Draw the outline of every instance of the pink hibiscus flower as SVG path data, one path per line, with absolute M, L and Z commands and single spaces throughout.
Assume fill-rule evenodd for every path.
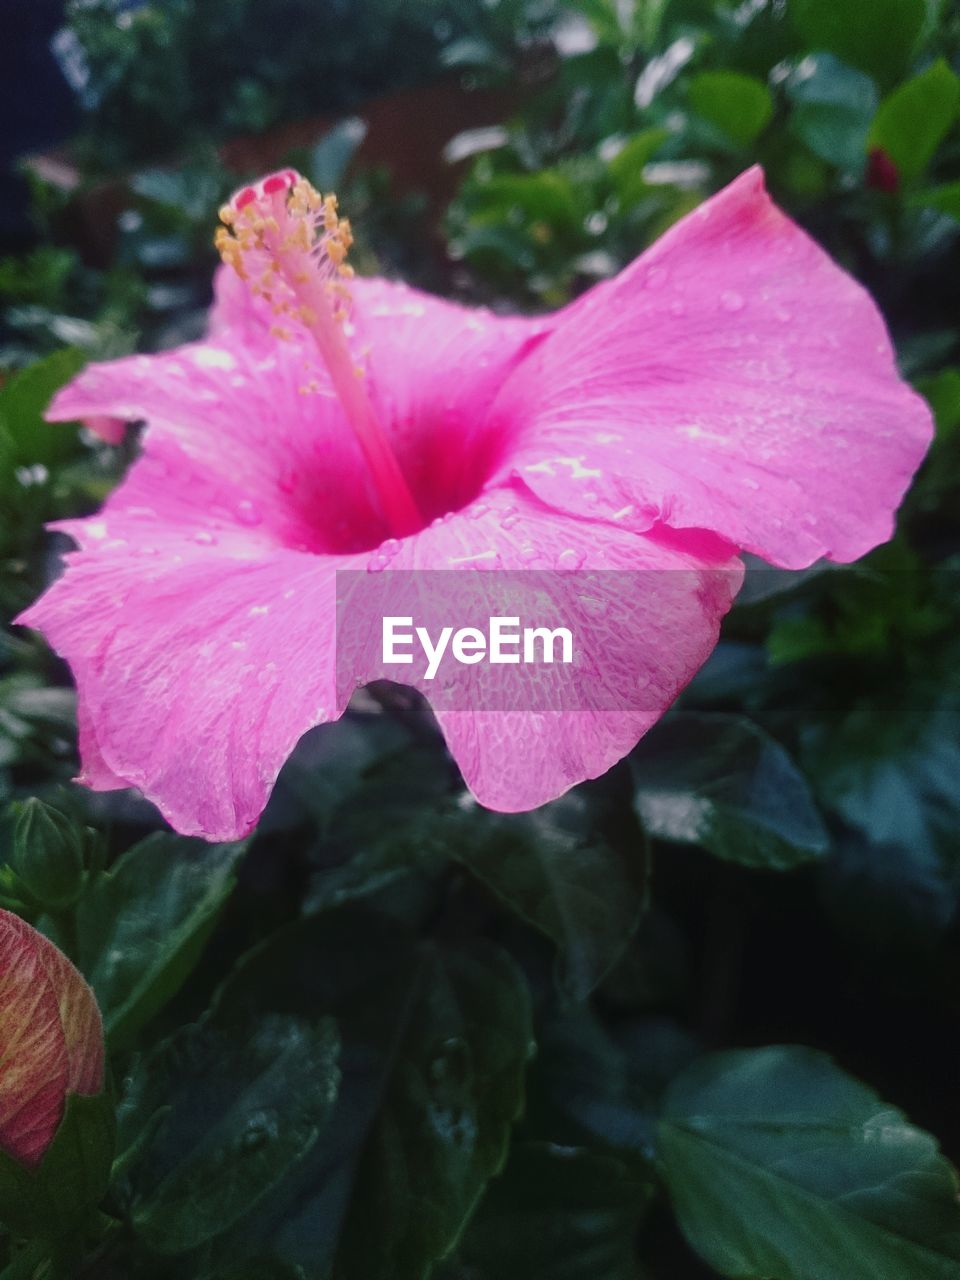
M 218 239 L 224 258 L 207 340 L 164 353 L 91 365 L 53 400 L 54 420 L 147 420 L 141 456 L 96 517 L 62 524 L 78 543 L 64 575 L 19 620 L 42 630 L 73 669 L 78 688 L 82 780 L 95 789 L 138 786 L 178 830 L 220 840 L 240 836 L 254 826 L 283 763 L 304 731 L 342 715 L 347 695 L 335 675 L 336 570 L 476 568 L 645 571 L 634 599 L 612 601 L 597 666 L 648 691 L 642 705 L 501 711 L 437 705 L 437 720 L 469 786 L 482 804 L 507 811 L 535 807 L 616 763 L 663 712 L 709 654 L 740 577 L 739 549 L 784 567 L 854 560 L 891 535 L 895 510 L 932 437 L 925 403 L 898 379 L 884 322 L 866 292 L 768 200 L 759 169 L 750 170 L 675 226 L 626 270 L 551 316 L 501 319 L 380 280 L 349 280 L 349 229 L 303 180 L 285 171 L 237 194 Z M 556 573 L 556 592 L 569 617 L 584 608 L 566 573 Z M 382 673 L 362 646 L 353 657 L 353 684 Z

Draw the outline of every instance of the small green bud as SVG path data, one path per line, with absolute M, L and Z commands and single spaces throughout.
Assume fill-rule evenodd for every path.
M 66 815 L 35 797 L 31 797 L 18 805 L 13 836 L 13 853 L 11 864 L 26 892 L 40 905 L 55 910 L 70 906 L 78 899 L 83 883 L 85 842 L 83 832 Z

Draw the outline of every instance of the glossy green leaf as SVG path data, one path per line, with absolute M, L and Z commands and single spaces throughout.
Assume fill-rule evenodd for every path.
M 923 174 L 942 140 L 956 120 L 960 103 L 960 80 L 942 58 L 919 75 L 898 86 L 880 105 L 870 131 L 869 144 L 883 149 L 893 162 L 902 181 L 913 182 Z
M 451 832 L 450 854 L 464 865 L 514 911 L 553 940 L 561 951 L 565 984 L 574 998 L 585 998 L 620 955 L 636 929 L 645 901 L 646 868 L 640 843 L 629 852 L 614 845 L 597 830 L 595 814 L 581 796 L 571 795 L 528 815 L 497 815 L 484 810 L 459 821 L 460 833 Z
M 142 1146 L 130 1163 L 135 1213 L 157 1249 L 176 1253 L 198 1248 L 208 1267 L 234 1265 L 254 1257 L 304 1268 L 308 1275 L 346 1280 L 406 1280 L 427 1275 L 437 1258 L 450 1251 L 488 1181 L 504 1164 L 510 1128 L 523 1099 L 523 1078 L 532 1043 L 530 1000 L 522 976 L 504 952 L 487 943 L 450 947 L 418 943 L 387 917 L 347 907 L 284 928 L 249 955 L 226 984 L 200 1028 L 182 1033 L 156 1063 L 145 1061 L 124 1107 L 122 1132 L 126 1149 Z M 160 1127 L 145 1143 L 140 1135 L 153 1123 Z
M 381 1108 L 367 1142 L 338 1257 L 339 1274 L 346 1280 L 426 1280 L 434 1263 L 452 1250 L 490 1178 L 500 1171 L 506 1159 L 511 1125 L 522 1109 L 524 1069 L 533 1046 L 530 1001 L 523 978 L 506 954 L 488 946 L 465 949 L 427 948 Z
M 211 1019 L 179 1035 L 174 1042 L 144 1064 L 126 1105 L 160 1120 L 141 1162 L 134 1225 L 151 1247 L 161 1253 L 186 1253 L 229 1230 L 254 1207 L 316 1143 L 336 1100 L 339 1084 L 338 1039 L 334 1020 L 267 1012 L 248 1021 Z
M 768 87 L 760 79 L 732 71 L 704 71 L 693 77 L 688 86 L 688 94 L 691 107 L 699 116 L 708 121 L 739 146 L 749 146 L 768 124 L 773 114 L 773 101 Z
M 109 871 L 91 879 L 77 906 L 78 964 L 93 988 L 102 1012 L 108 1039 L 113 1047 L 128 1045 L 136 1032 L 176 993 L 193 968 L 234 884 L 233 872 L 246 847 L 242 844 L 216 845 L 159 832 L 129 849 Z
M 636 811 L 650 834 L 682 843 L 699 844 L 721 858 L 757 868 L 787 870 L 823 855 L 828 847 L 828 838 L 804 778 L 782 747 L 756 725 L 740 717 L 716 714 L 679 713 L 650 732 L 632 755 Z
M 845 61 L 888 83 L 908 65 L 927 16 L 925 0 L 836 0 L 789 0 L 788 12 L 792 21 L 810 49 L 829 51 Z
M 602 815 L 584 792 L 574 792 L 529 814 L 500 814 L 477 806 L 464 792 L 452 794 L 443 778 L 430 771 L 425 760 L 408 752 L 389 760 L 345 803 L 336 823 L 340 838 L 358 848 L 357 867 L 348 866 L 316 889 L 330 901 L 330 892 L 356 895 L 358 871 L 374 889 L 416 866 L 434 866 L 450 858 L 462 864 L 506 906 L 553 941 L 560 950 L 564 984 L 575 998 L 584 999 L 620 955 L 636 928 L 644 903 L 646 871 L 639 835 L 634 829 L 615 842 L 602 829 Z M 413 795 L 419 795 L 423 803 L 411 808 Z
M 864 165 L 868 133 L 879 101 L 879 94 L 873 79 L 826 52 L 813 55 L 802 64 L 803 75 L 797 74 L 786 86 L 792 108 L 789 119 L 789 130 L 818 157 L 840 168 L 858 170 Z
M 640 1280 L 637 1234 L 653 1186 L 619 1161 L 578 1148 L 530 1142 L 515 1146 L 505 1172 L 492 1183 L 459 1248 L 456 1261 L 441 1269 L 437 1280 L 587 1280 Z
M 960 1211 L 957 1176 L 930 1137 L 864 1085 L 846 1075 L 824 1055 L 798 1046 L 718 1053 L 697 1061 L 670 1087 L 659 1129 L 659 1159 L 673 1205 L 688 1243 L 721 1275 L 732 1277 L 776 1276 L 778 1280 L 857 1280 L 954 1280 L 960 1272 Z

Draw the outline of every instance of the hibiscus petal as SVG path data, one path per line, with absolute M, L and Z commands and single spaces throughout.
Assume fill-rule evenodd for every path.
M 486 412 L 506 378 L 536 347 L 557 320 L 555 315 L 532 318 L 498 316 L 485 308 L 467 308 L 402 284 L 378 278 L 355 278 L 351 283 L 351 346 L 366 369 L 370 395 L 406 477 L 427 520 L 459 508 L 475 496 L 486 476 L 501 458 L 507 440 L 486 421 Z M 234 272 L 222 267 L 217 276 L 210 331 L 218 335 L 242 334 L 245 341 L 257 344 L 268 342 L 272 313 L 262 299 L 254 297 Z
M 270 332 L 274 318 L 263 300 L 255 298 L 231 270 L 220 269 L 208 340 L 155 356 L 133 356 L 89 366 L 55 396 L 47 415 L 52 420 L 147 420 L 143 466 L 109 504 L 150 516 L 158 488 L 178 493 L 178 524 L 204 530 L 238 526 L 262 544 L 341 553 L 374 546 L 388 536 L 362 455 L 310 341 L 302 335 L 283 341 Z M 352 286 L 351 345 L 367 375 L 370 395 L 401 466 L 427 520 L 460 506 L 474 496 L 502 451 L 502 438 L 483 427 L 487 410 L 504 379 L 547 330 L 549 321 L 497 317 L 485 309 L 469 309 L 384 280 L 355 280 Z
M 29 1167 L 37 1165 L 60 1124 L 67 1088 L 69 1065 L 58 1001 L 35 944 L 36 932 L 11 913 L 0 910 L 0 1148 Z
M 153 555 L 135 554 L 142 530 L 121 539 L 122 522 L 113 516 L 108 537 L 95 551 L 72 553 L 65 574 L 17 621 L 40 629 L 72 668 L 84 713 L 83 768 L 102 784 L 138 786 L 178 831 L 220 841 L 248 833 L 255 824 L 284 761 L 304 731 L 334 715 L 335 558 L 282 551 L 246 557 L 230 545 L 186 548 L 155 530 Z
M 511 433 L 515 448 L 506 466 L 557 509 L 615 520 L 639 530 L 661 520 L 675 527 L 708 529 L 778 565 L 802 568 L 822 556 L 843 562 L 855 559 L 892 534 L 894 512 L 932 436 L 927 404 L 898 379 L 884 321 L 868 295 L 766 196 L 761 170 L 753 168 L 679 223 L 617 278 L 599 285 L 565 311 L 551 334 L 508 380 L 491 415 L 497 432 Z
M 246 341 L 236 334 L 223 334 L 216 340 L 192 344 L 162 355 L 130 357 L 89 366 L 55 396 L 47 415 L 53 421 L 100 416 L 147 421 L 143 462 L 132 480 L 111 497 L 110 506 L 152 517 L 158 491 L 179 524 L 199 530 L 233 529 L 264 546 L 304 547 L 315 550 L 346 549 L 388 536 L 374 502 L 368 474 L 357 444 L 322 370 L 298 344 L 271 339 L 270 347 Z
M 543 673 L 529 667 L 508 667 L 510 710 L 479 708 L 456 690 L 443 692 L 423 677 L 423 666 L 398 667 L 381 662 L 379 617 L 385 612 L 382 599 L 358 586 L 350 601 L 356 652 L 338 660 L 354 664 L 350 674 L 365 680 L 387 677 L 412 685 L 426 695 L 470 789 L 481 803 L 504 812 L 531 809 L 561 794 L 574 784 L 601 774 L 624 756 L 667 708 L 714 648 L 721 620 L 741 582 L 742 567 L 728 545 L 706 534 L 677 534 L 661 529 L 642 536 L 598 522 L 574 520 L 550 510 L 521 487 L 488 492 L 470 508 L 404 542 L 389 563 L 392 570 L 451 570 L 438 585 L 422 584 L 421 596 L 440 603 L 428 628 L 435 637 L 441 614 L 449 625 L 462 625 L 459 587 L 468 608 L 490 594 L 492 614 L 500 613 L 505 570 L 525 571 L 522 603 L 561 617 L 588 649 L 590 679 L 555 711 L 546 709 L 534 686 Z M 525 619 L 527 625 L 541 625 L 543 612 Z M 589 572 L 588 601 L 582 597 Z
M 484 308 L 466 308 L 403 285 L 380 279 L 365 279 L 352 282 L 355 349 L 366 354 L 370 392 L 403 470 L 427 520 L 458 509 L 475 496 L 506 445 L 499 433 L 485 429 L 486 411 L 506 378 L 542 340 L 555 318 L 498 317 Z

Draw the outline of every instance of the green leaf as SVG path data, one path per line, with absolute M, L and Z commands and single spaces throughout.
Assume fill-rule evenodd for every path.
M 670 1088 L 659 1128 L 659 1152 L 663 1174 L 682 1229 L 691 1246 L 720 1274 L 732 1277 L 774 1276 L 782 1280 L 872 1280 L 888 1276 L 903 1280 L 954 1280 L 960 1272 L 960 1212 L 957 1177 L 932 1138 L 819 1053 L 798 1046 L 718 1053 L 697 1061 Z
M 773 114 L 773 101 L 769 90 L 763 82 L 755 77 L 732 71 L 704 71 L 693 77 L 688 86 L 689 102 L 694 111 L 721 131 L 740 146 L 745 147 L 751 144 L 768 124 Z
M 147 1023 L 178 990 L 193 968 L 235 882 L 233 872 L 244 851 L 244 843 L 215 845 L 158 832 L 128 850 L 107 873 L 91 878 L 77 906 L 78 965 L 95 991 L 111 1048 L 129 1045 L 138 1029 Z
M 804 735 L 804 755 L 822 800 L 876 843 L 889 842 L 941 854 L 945 860 L 956 861 L 956 833 L 960 826 L 960 798 L 955 783 L 960 774 L 960 703 L 947 688 L 940 689 L 898 689 L 898 698 L 855 705 L 835 723 L 829 721 Z M 912 706 L 912 715 L 896 720 L 892 714 L 895 706 Z M 900 702 L 906 690 L 911 694 L 911 702 Z
M 107 1093 L 93 1097 L 71 1096 L 67 1100 L 63 1118 L 38 1168 L 29 1171 L 4 1152 L 0 1151 L 0 1222 L 14 1234 L 53 1239 L 76 1230 L 104 1196 L 108 1186 L 115 1147 L 116 1124 L 114 1102 Z
M 960 367 L 953 366 L 917 380 L 916 385 L 918 391 L 927 399 L 934 414 L 936 425 L 936 443 L 938 447 L 944 445 L 960 429 Z M 958 217 L 960 217 L 960 182 L 957 186 L 958 202 Z
M 134 1213 L 156 1247 L 172 1253 L 197 1248 L 206 1267 L 230 1267 L 254 1258 L 303 1268 L 308 1276 L 346 1280 L 404 1280 L 427 1275 L 435 1260 L 453 1246 L 488 1180 L 503 1166 L 511 1123 L 521 1109 L 523 1076 L 532 1041 L 530 1003 L 524 979 L 506 954 L 490 944 L 454 948 L 418 943 L 391 919 L 350 907 L 298 922 L 272 936 L 245 959 L 225 985 L 199 1031 L 183 1033 L 163 1056 L 164 1070 L 147 1060 L 123 1108 L 124 1147 L 143 1149 L 130 1165 Z M 331 1100 L 334 1066 L 328 1048 L 334 1025 L 339 1042 L 339 1087 Z M 265 1145 L 262 1193 L 253 1201 L 255 1153 Z M 321 1057 L 320 1071 L 295 1051 L 298 1038 Z M 231 1153 L 244 1162 L 252 1124 L 251 1170 L 234 1172 Z M 290 1048 L 273 1064 L 269 1037 L 289 1040 Z M 159 1133 L 142 1144 L 141 1136 L 159 1113 Z M 299 1094 L 318 1089 L 305 1115 Z M 187 1211 L 191 1194 L 200 1198 L 202 1215 Z
M 826 50 L 888 84 L 909 64 L 926 19 L 926 0 L 845 0 L 789 0 L 789 16 L 811 50 Z
M 960 179 L 958 181 L 937 186 L 913 193 L 909 198 L 909 203 L 916 206 L 934 209 L 960 222 Z
M 509 216 L 518 216 L 527 223 L 542 223 L 554 233 L 579 232 L 584 212 L 579 204 L 571 178 L 560 169 L 554 168 L 523 174 L 495 174 L 487 180 L 474 184 L 473 191 L 481 207 L 488 217 L 492 212 L 509 221 Z
M 700 845 L 722 858 L 756 868 L 787 870 L 823 855 L 828 847 L 827 835 L 802 775 L 785 751 L 759 727 L 740 717 L 716 714 L 679 713 L 649 733 L 632 755 L 636 811 L 647 830 L 656 837 Z
M 74 449 L 76 437 L 67 425 L 60 423 L 50 424 L 43 421 L 43 414 L 54 393 L 80 370 L 85 361 L 83 353 L 73 348 L 66 348 L 38 361 L 12 377 L 0 391 L 0 478 L 5 483 L 13 468 L 39 464 L 49 468 L 66 459 Z
M 382 1106 L 367 1144 L 337 1261 L 344 1280 L 426 1280 L 434 1261 L 447 1255 L 455 1245 L 489 1179 L 504 1167 L 511 1126 L 522 1108 L 524 1068 L 532 1046 L 531 1010 L 525 982 L 505 952 L 479 945 L 471 949 L 425 949 L 419 980 Z
M 615 841 L 603 831 L 603 814 L 582 789 L 528 814 L 499 814 L 477 806 L 468 795 L 436 791 L 436 775 L 418 754 L 407 752 L 384 762 L 344 804 L 336 824 L 341 840 L 359 850 L 354 867 L 377 889 L 399 873 L 453 859 L 462 864 L 506 906 L 557 944 L 561 955 L 563 982 L 574 999 L 584 999 L 620 956 L 636 928 L 644 905 L 646 870 L 639 833 L 634 828 Z M 355 894 L 358 884 L 349 864 L 331 882 L 337 893 Z M 413 795 L 422 797 L 417 805 L 410 804 Z
M 241 1022 L 210 1019 L 182 1034 L 146 1063 L 136 1079 L 139 1089 L 126 1098 L 126 1105 L 144 1115 L 162 1115 L 142 1165 L 133 1225 L 151 1247 L 161 1253 L 187 1253 L 231 1228 L 259 1202 L 314 1145 L 333 1109 L 339 1082 L 337 1033 L 333 1019 L 312 1019 L 292 1014 L 267 1013 Z
M 787 93 L 792 106 L 789 122 L 789 130 L 818 157 L 840 168 L 859 171 L 864 164 L 868 133 L 879 101 L 879 94 L 873 79 L 824 52 L 803 61 L 803 67 L 809 74 L 795 76 L 787 85 Z
M 645 902 L 646 867 L 640 841 L 629 851 L 618 849 L 598 831 L 590 807 L 580 795 L 571 795 L 526 815 L 502 815 L 483 810 L 461 816 L 447 838 L 449 853 L 481 880 L 504 904 L 555 942 L 562 956 L 564 984 L 575 999 L 584 999 L 620 956 L 636 930 Z
M 940 143 L 956 119 L 960 102 L 960 81 L 942 57 L 922 73 L 898 86 L 880 105 L 869 134 L 869 144 L 883 149 L 894 163 L 902 181 L 913 182 L 923 174 Z
M 529 1142 L 514 1147 L 506 1171 L 492 1183 L 458 1250 L 457 1262 L 443 1268 L 437 1280 L 591 1280 L 640 1280 L 636 1235 L 653 1187 L 616 1159 L 593 1154 L 584 1149 Z
M 671 135 L 669 130 L 662 128 L 651 128 L 637 132 L 626 139 L 622 147 L 608 163 L 608 170 L 622 207 L 627 210 L 651 189 L 643 178 L 643 168 L 656 152 Z

